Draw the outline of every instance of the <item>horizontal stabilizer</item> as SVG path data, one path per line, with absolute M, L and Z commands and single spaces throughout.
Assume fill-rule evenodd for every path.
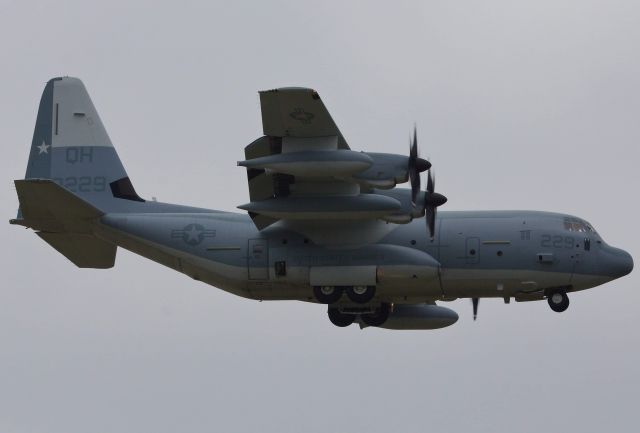
M 84 232 L 88 230 L 87 225 L 92 220 L 103 215 L 101 211 L 50 179 L 26 179 L 14 181 L 19 199 L 21 220 L 14 220 L 13 223 L 27 226 L 37 230 L 56 231 Z
M 77 266 L 81 268 L 110 268 L 114 266 L 117 246 L 90 235 L 74 233 L 57 233 L 39 232 L 36 234 Z
M 37 235 L 77 266 L 83 268 L 109 268 L 114 266 L 117 247 L 94 236 L 92 230 L 93 221 L 103 215 L 101 211 L 58 184 L 49 179 L 29 179 L 25 180 L 16 180 L 15 184 L 20 204 L 19 218 L 10 222 L 37 230 Z

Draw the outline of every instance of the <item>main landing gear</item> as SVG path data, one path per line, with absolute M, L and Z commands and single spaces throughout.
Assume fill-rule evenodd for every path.
M 376 286 L 359 285 L 357 286 L 326 286 L 313 286 L 313 293 L 316 300 L 320 303 L 329 305 L 328 310 L 328 315 L 331 322 L 338 327 L 345 327 L 351 325 L 359 316 L 363 323 L 369 326 L 381 326 L 387 319 L 391 311 L 391 304 L 384 303 L 374 310 L 366 306 L 352 306 L 347 312 L 331 305 L 339 301 L 345 293 L 352 304 L 366 304 L 374 299 L 376 291 Z
M 335 326 L 342 327 L 346 327 L 350 325 L 354 322 L 356 318 L 356 314 L 347 314 L 343 313 L 337 308 L 328 307 L 328 316 L 330 320 Z
M 351 301 L 359 304 L 363 304 L 367 303 L 372 300 L 375 295 L 376 287 L 374 286 L 367 286 L 361 285 L 359 286 L 348 286 L 346 290 L 347 295 Z
M 392 310 L 391 304 L 387 303 L 382 303 L 379 307 L 372 312 L 363 313 L 359 313 L 355 311 L 347 312 L 342 312 L 338 307 L 328 307 L 328 317 L 333 324 L 339 327 L 346 327 L 352 324 L 356 319 L 358 315 L 363 323 L 368 326 L 380 326 L 386 322 Z
M 323 304 L 331 304 L 337 302 L 341 297 L 344 291 L 344 288 L 340 286 L 313 286 L 313 292 L 316 299 L 319 302 Z
M 547 298 L 548 303 L 551 309 L 556 312 L 564 312 L 569 306 L 569 298 L 565 290 L 561 289 L 554 289 L 548 293 Z
M 314 286 L 313 289 L 314 296 L 319 303 L 326 304 L 331 304 L 337 302 L 345 291 L 350 301 L 359 304 L 365 304 L 369 302 L 374 298 L 376 290 L 376 286 L 359 285 L 361 286 Z
M 390 314 L 392 309 L 391 304 L 387 303 L 382 303 L 379 308 L 375 310 L 375 312 L 367 314 L 360 315 L 362 322 L 369 326 L 380 326 L 385 323 L 388 318 Z

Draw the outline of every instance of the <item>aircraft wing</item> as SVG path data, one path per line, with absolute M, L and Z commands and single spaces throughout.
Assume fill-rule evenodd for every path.
M 408 180 L 409 157 L 404 155 L 358 152 L 351 150 L 328 111 L 318 93 L 312 89 L 287 87 L 259 92 L 264 135 L 245 147 L 245 160 L 237 163 L 247 169 L 250 202 L 238 208 L 248 211 L 256 226 L 261 229 L 279 220 L 344 220 L 385 219 L 392 222 L 409 222 L 412 218 L 423 214 L 421 206 L 417 208 L 412 205 L 410 191 L 386 191 Z
M 287 87 L 259 92 L 264 136 L 277 137 L 311 138 L 318 137 L 336 137 L 338 149 L 350 149 L 320 97 L 318 93 L 312 89 L 295 87 Z

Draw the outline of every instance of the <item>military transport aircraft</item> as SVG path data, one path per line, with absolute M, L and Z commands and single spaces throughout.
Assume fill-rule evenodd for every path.
M 239 206 L 247 215 L 148 201 L 137 194 L 80 79 L 66 77 L 49 80 L 41 98 L 25 179 L 14 181 L 20 203 L 18 215 L 11 223 L 26 226 L 77 266 L 85 268 L 111 268 L 119 246 L 197 279 L 242 297 L 258 300 L 296 300 L 326 304 L 330 321 L 337 326 L 361 325 L 395 329 L 436 329 L 456 323 L 458 314 L 434 302 L 471 297 L 476 316 L 479 297 L 489 297 L 520 301 L 546 300 L 553 311 L 562 312 L 569 306 L 568 293 L 594 287 L 630 273 L 634 263 L 629 253 L 608 245 L 589 223 L 575 216 L 537 211 L 472 211 L 436 212 L 447 199 L 436 191 L 430 162 L 419 157 L 415 129 L 407 155 L 352 151 L 315 90 L 303 88 L 282 88 L 259 92 L 264 135 L 245 147 L 245 159 L 237 164 L 246 168 L 250 202 Z M 425 190 L 421 190 L 421 173 L 428 171 Z M 410 189 L 397 189 L 395 185 L 409 181 Z

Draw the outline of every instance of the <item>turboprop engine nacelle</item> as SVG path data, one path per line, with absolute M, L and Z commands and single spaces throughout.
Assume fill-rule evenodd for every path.
M 399 330 L 423 330 L 443 328 L 451 325 L 457 322 L 458 318 L 458 314 L 451 309 L 433 304 L 401 305 L 394 305 L 393 309 L 388 318 L 383 324 L 379 326 L 381 328 Z M 367 326 L 360 321 L 360 327 L 363 328 Z

